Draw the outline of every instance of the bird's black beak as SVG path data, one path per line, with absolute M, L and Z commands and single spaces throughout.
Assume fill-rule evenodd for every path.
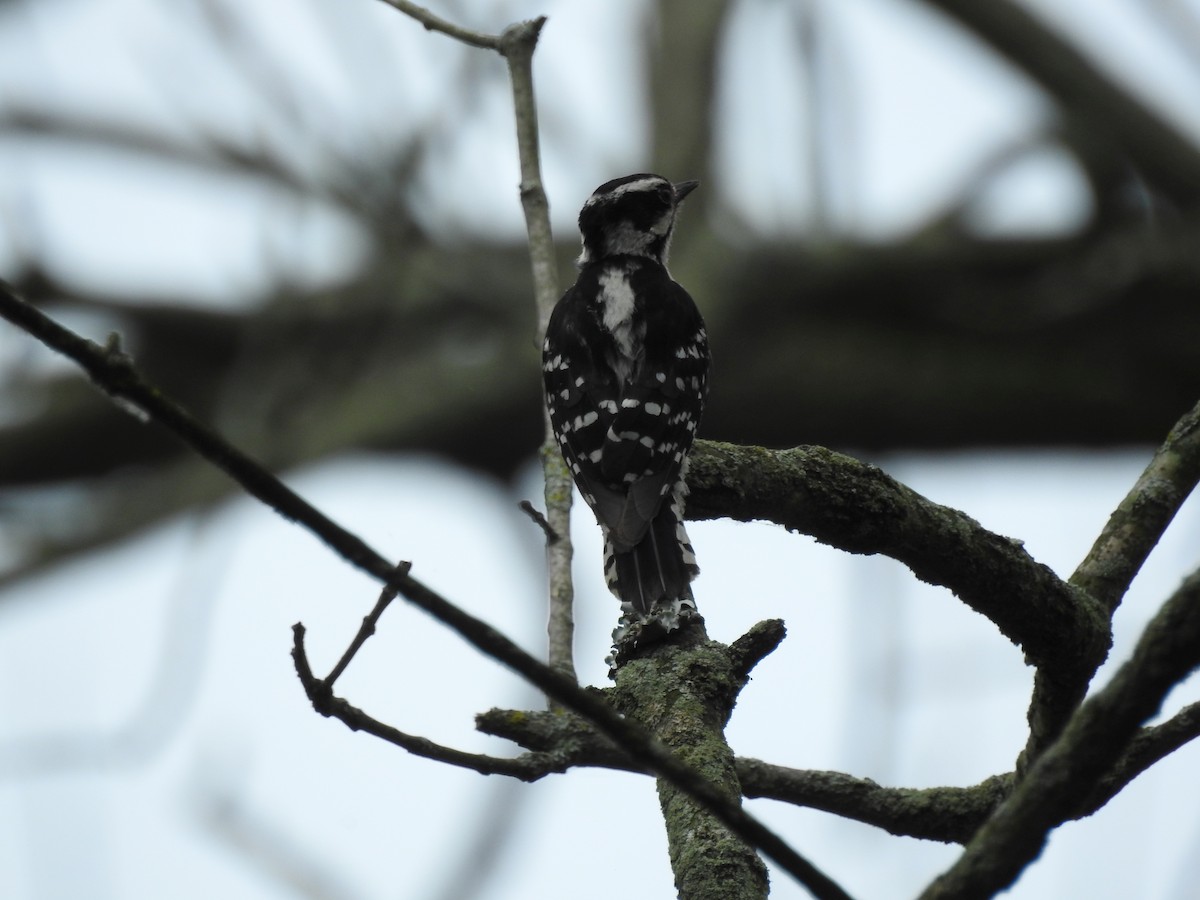
M 696 180 L 690 180 L 673 184 L 675 204 L 678 204 L 701 183 Z

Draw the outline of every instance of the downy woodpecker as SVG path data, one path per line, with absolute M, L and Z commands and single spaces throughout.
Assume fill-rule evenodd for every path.
M 550 319 L 543 349 L 543 375 L 547 404 L 557 441 L 581 494 L 595 514 L 604 535 L 604 570 L 608 585 L 633 620 L 672 619 L 683 607 L 694 608 L 690 583 L 699 571 L 683 522 L 688 457 L 705 404 L 711 360 L 703 320 L 690 295 L 667 273 L 667 255 L 679 205 L 699 182 L 673 183 L 655 174 L 634 174 L 601 184 L 586 202 L 578 218 L 582 241 L 578 279 L 557 304 Z

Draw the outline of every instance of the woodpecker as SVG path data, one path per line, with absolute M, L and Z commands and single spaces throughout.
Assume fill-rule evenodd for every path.
M 691 296 L 671 278 L 665 263 L 680 204 L 699 182 L 674 183 L 655 174 L 633 174 L 601 184 L 585 203 L 578 218 L 582 241 L 577 282 L 560 299 L 550 317 L 543 349 L 543 379 L 550 420 L 562 454 L 583 497 L 596 516 L 604 537 L 604 570 L 607 583 L 632 621 L 674 621 L 682 608 L 695 609 L 690 583 L 700 571 L 683 523 L 688 457 L 705 404 L 711 360 L 703 320 Z

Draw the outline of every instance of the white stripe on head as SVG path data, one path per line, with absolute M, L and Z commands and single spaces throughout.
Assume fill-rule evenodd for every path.
M 595 193 L 586 201 L 585 206 L 589 206 L 599 202 L 604 202 L 615 199 L 629 192 L 650 190 L 662 184 L 670 184 L 660 176 L 649 175 L 647 176 L 605 191 L 601 193 Z

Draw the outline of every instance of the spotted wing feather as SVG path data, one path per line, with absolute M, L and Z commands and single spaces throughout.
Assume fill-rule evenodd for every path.
M 587 299 L 599 293 L 584 274 L 557 306 L 548 327 L 543 369 L 548 406 L 560 446 L 584 497 L 607 529 L 616 551 L 628 550 L 641 541 L 676 484 L 702 414 L 708 379 L 708 347 L 702 321 L 689 295 L 658 265 L 636 268 L 629 276 L 635 297 L 654 298 L 634 311 L 640 343 L 638 357 L 622 365 L 619 348 L 601 322 L 602 311 Z

